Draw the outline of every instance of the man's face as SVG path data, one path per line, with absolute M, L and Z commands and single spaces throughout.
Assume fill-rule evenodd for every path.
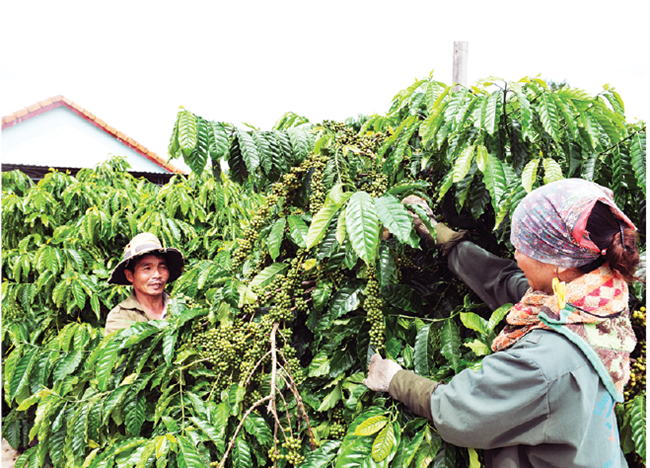
M 127 280 L 132 283 L 135 291 L 141 295 L 154 296 L 161 296 L 169 277 L 169 272 L 165 259 L 152 254 L 148 254 L 141 257 L 136 264 L 133 272 L 127 269 L 124 271 Z

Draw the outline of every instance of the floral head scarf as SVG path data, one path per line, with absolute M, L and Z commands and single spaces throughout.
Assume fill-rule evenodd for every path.
M 541 262 L 567 268 L 585 265 L 596 259 L 601 253 L 599 248 L 590 240 L 586 225 L 594 205 L 599 201 L 609 206 L 615 217 L 631 228 L 637 229 L 626 215 L 616 206 L 612 196 L 612 191 L 592 182 L 580 179 L 564 179 L 541 187 L 528 194 L 517 207 L 513 215 L 511 234 L 511 242 L 516 249 L 525 255 Z

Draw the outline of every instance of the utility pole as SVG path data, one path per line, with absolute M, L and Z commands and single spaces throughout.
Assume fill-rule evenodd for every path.
M 467 87 L 468 84 L 467 77 L 468 41 L 454 41 L 453 64 L 453 74 L 452 81 L 458 84 L 454 87 L 454 91 L 458 89 L 460 85 Z

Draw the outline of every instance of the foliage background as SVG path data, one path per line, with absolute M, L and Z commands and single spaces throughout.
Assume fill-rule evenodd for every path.
M 376 350 L 418 373 L 442 381 L 465 369 L 479 366 L 507 308 L 492 312 L 447 270 L 444 260 L 417 238 L 401 198 L 414 193 L 428 200 L 439 220 L 470 231 L 478 244 L 498 255 L 510 256 L 508 215 L 533 187 L 565 177 L 582 177 L 613 189 L 616 201 L 640 228 L 642 249 L 645 253 L 645 123 L 627 124 L 622 99 L 612 87 L 593 97 L 582 90 L 527 77 L 517 82 L 489 79 L 468 88 L 448 86 L 428 76 L 396 94 L 389 113 L 313 125 L 305 118 L 287 112 L 270 131 L 237 128 L 180 110 L 170 140 L 169 155 L 183 158 L 195 172 L 160 187 L 129 177 L 120 158 L 72 177 L 54 171 L 34 187 L 22 173 L 3 173 L 3 435 L 15 447 L 25 449 L 18 466 L 203 466 L 208 463 L 249 466 L 480 466 L 480 452 L 443 443 L 433 426 L 383 395 L 370 392 L 361 383 L 369 356 Z M 174 301 L 169 322 L 150 322 L 104 337 L 101 329 L 107 311 L 128 294 L 127 288 L 105 284 L 130 237 L 144 230 L 158 235 L 166 246 L 181 248 L 188 260 L 185 273 L 173 286 Z M 626 402 L 617 409 L 623 448 L 634 467 L 645 461 L 645 286 L 637 282 L 631 307 L 639 340 Z

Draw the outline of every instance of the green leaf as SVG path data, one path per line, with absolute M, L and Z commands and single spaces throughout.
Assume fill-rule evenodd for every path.
M 352 311 L 357 309 L 360 305 L 360 300 L 358 296 L 362 285 L 358 282 L 354 281 L 346 284 L 338 289 L 330 301 L 329 307 L 321 319 L 318 324 L 317 329 L 322 330 L 328 329 L 331 325 L 333 321 Z
M 64 356 L 60 358 L 55 367 L 53 373 L 54 379 L 57 381 L 62 379 L 66 376 L 74 372 L 80 363 L 83 357 L 83 353 L 80 351 L 74 351 L 68 353 Z
M 469 467 L 470 468 L 481 468 L 481 464 L 477 453 L 475 449 L 471 448 L 468 448 L 469 460 L 470 460 Z
M 396 268 L 397 270 L 395 258 L 393 253 L 386 243 L 382 243 L 380 246 L 376 272 L 380 288 L 392 283 L 395 282 Z
M 346 212 L 344 209 L 339 216 L 337 223 L 335 236 L 337 241 L 341 245 L 343 245 L 347 234 L 346 227 Z
M 178 335 L 176 330 L 172 327 L 168 327 L 165 331 L 163 336 L 163 356 L 166 362 L 169 366 L 172 363 L 175 351 L 175 346 Z
M 406 311 L 418 314 L 422 312 L 422 300 L 418 293 L 408 286 L 403 284 L 389 284 L 381 289 L 382 297 L 391 305 Z
M 318 377 L 328 375 L 330 371 L 330 367 L 329 352 L 325 350 L 322 350 L 314 357 L 309 367 L 309 377 Z
M 635 398 L 630 409 L 631 415 L 630 423 L 632 430 L 632 437 L 635 443 L 636 451 L 642 458 L 645 464 L 646 458 L 646 393 L 641 391 Z
M 644 196 L 647 196 L 646 191 L 646 133 L 637 132 L 632 138 L 632 143 L 630 149 L 631 163 L 636 177 L 636 181 L 639 186 L 642 189 Z
M 229 142 L 228 133 L 223 124 L 212 120 L 209 124 L 209 130 L 213 131 L 209 139 L 210 144 L 209 149 L 210 157 L 214 161 L 223 157 L 226 155 L 229 147 Z
M 232 452 L 233 467 L 249 468 L 253 468 L 253 462 L 250 448 L 244 439 L 240 436 L 238 436 L 235 441 Z
M 246 162 L 243 157 L 240 143 L 238 138 L 232 138 L 231 145 L 228 154 L 228 164 L 230 171 L 230 176 L 234 182 L 243 183 L 247 178 L 249 174 Z
M 497 157 L 489 153 L 488 157 L 488 161 L 484 175 L 484 182 L 490 193 L 491 198 L 491 202 L 495 212 L 499 212 L 499 206 L 503 195 L 507 189 L 507 182 L 503 166 L 500 160 L 496 158 Z
M 276 276 L 284 274 L 289 268 L 289 265 L 284 263 L 274 263 L 264 269 L 251 280 L 250 287 L 255 287 L 264 288 L 272 283 Z
M 535 182 L 537 177 L 537 170 L 540 160 L 541 159 L 537 158 L 527 163 L 522 173 L 521 180 L 522 178 L 522 185 L 528 194 L 530 193 Z
M 477 149 L 476 160 L 478 169 L 482 172 L 484 172 L 488 161 L 488 152 L 487 148 L 483 145 L 478 144 Z M 468 170 L 469 173 L 469 167 Z
M 547 184 L 564 179 L 563 178 L 562 169 L 560 165 L 554 160 L 550 158 L 543 158 L 543 164 L 545 172 L 544 179 L 544 183 Z
M 554 102 L 546 93 L 543 93 L 539 102 L 539 113 L 542 124 L 547 133 L 556 141 L 560 141 L 558 111 Z
M 478 315 L 470 312 L 465 312 L 460 314 L 461 321 L 466 328 L 476 331 L 483 335 L 488 335 L 490 331 L 488 321 L 487 321 Z
M 113 409 L 123 400 L 126 393 L 130 389 L 131 385 L 123 385 L 114 390 L 106 399 L 104 403 L 104 407 L 103 424 L 107 423 Z
M 29 348 L 18 362 L 12 375 L 9 387 L 10 391 L 9 396 L 9 400 L 13 400 L 18 395 L 29 385 L 29 377 L 33 366 L 38 359 L 38 354 L 37 352 L 38 348 Z
M 301 464 L 297 465 L 297 468 L 324 468 L 330 465 L 330 462 L 336 457 L 338 449 L 341 445 L 341 440 L 327 440 L 322 443 L 322 445 L 315 450 L 310 452 L 306 455 L 305 459 Z
M 206 122 L 202 117 L 197 117 L 196 132 L 196 140 L 194 149 L 189 154 L 185 154 L 184 161 L 191 169 L 195 173 L 200 176 L 205 168 L 207 164 L 209 156 L 209 143 L 211 129 L 208 122 Z
M 120 340 L 114 338 L 110 339 L 103 349 L 96 365 L 96 373 L 99 389 L 103 392 L 107 390 L 109 380 L 112 375 L 113 367 L 117 359 L 120 347 Z
M 353 194 L 350 198 L 346 211 L 346 227 L 354 250 L 361 259 L 368 265 L 372 264 L 376 256 L 380 238 L 379 237 L 381 227 L 377 210 L 371 196 L 364 192 L 360 191 Z
M 356 437 L 349 445 L 345 446 L 345 441 L 348 438 L 347 435 L 340 450 L 340 454 L 336 460 L 335 468 L 360 468 L 365 465 L 366 459 L 370 456 L 373 439 L 366 437 Z
M 225 433 L 228 421 L 230 414 L 228 406 L 225 402 L 220 402 L 217 406 L 212 418 L 214 428 L 219 439 L 225 439 Z
M 493 331 L 495 328 L 508 313 L 512 307 L 512 303 L 508 303 L 501 306 L 493 312 L 490 318 L 488 324 L 488 328 Z
M 185 157 L 190 156 L 197 143 L 197 124 L 194 114 L 186 110 L 180 110 L 178 117 L 178 143 Z
M 269 448 L 273 442 L 273 437 L 271 429 L 265 419 L 261 416 L 252 412 L 244 422 L 244 427 L 247 433 L 254 437 L 261 446 Z
M 87 446 L 87 418 L 89 406 L 89 403 L 84 403 L 79 406 L 75 414 L 70 422 L 70 426 L 68 432 L 68 440 L 72 434 L 72 452 L 76 459 L 83 457 Z
M 306 248 L 306 240 L 309 229 L 304 220 L 300 216 L 294 215 L 289 215 L 287 219 L 289 227 L 289 232 L 290 236 L 297 245 L 302 248 Z
M 408 212 L 405 208 L 402 203 L 390 194 L 386 194 L 377 199 L 374 199 L 377 214 L 385 227 L 403 243 L 407 242 L 413 227 L 412 219 Z
M 130 433 L 139 437 L 141 428 L 145 420 L 145 397 L 144 393 L 136 393 L 132 391 L 127 394 L 124 403 L 123 412 L 125 419 L 125 423 L 126 427 Z
M 460 364 L 461 352 L 460 354 L 461 339 L 458 327 L 453 320 L 447 318 L 443 323 L 440 329 L 441 347 L 441 351 L 443 355 L 449 362 L 451 366 L 454 370 L 457 370 Z
M 178 459 L 180 467 L 195 468 L 204 468 L 204 464 L 201 459 L 200 455 L 191 439 L 186 436 L 178 435 L 176 437 L 178 441 Z
M 320 406 L 316 411 L 319 412 L 327 411 L 335 407 L 342 397 L 342 393 L 340 384 L 337 384 L 333 390 L 329 394 L 324 397 Z
M 473 159 L 474 150 L 474 146 L 472 145 L 465 148 L 457 159 L 454 166 L 453 173 L 453 182 L 457 183 L 464 179 L 468 173 L 470 169 Z
M 212 425 L 207 421 L 203 419 L 196 417 L 189 417 L 193 424 L 197 426 L 202 432 L 206 434 L 211 441 L 215 444 L 219 453 L 223 454 L 225 450 L 224 431 L 220 431 L 219 429 Z M 225 426 L 219 426 L 224 429 L 225 429 Z
M 260 159 L 257 147 L 251 135 L 247 132 L 237 129 L 235 133 L 236 138 L 238 141 L 241 154 L 246 166 L 248 173 L 254 173 L 260 164 Z
M 303 160 L 309 153 L 312 149 L 312 145 L 309 136 L 305 130 L 301 128 L 292 127 L 286 130 L 286 132 L 289 136 L 293 150 L 294 161 L 298 162 Z
M 336 378 L 353 367 L 356 362 L 356 357 L 350 348 L 343 350 L 335 350 L 331 358 L 331 363 L 329 375 L 328 374 L 329 378 Z
M 463 343 L 463 347 L 464 346 L 472 350 L 476 356 L 485 356 L 491 354 L 491 349 L 488 345 L 481 341 L 477 339 L 469 342 Z
M 280 252 L 280 248 L 284 235 L 284 230 L 286 226 L 286 218 L 279 218 L 273 225 L 271 231 L 267 240 L 269 252 L 269 254 L 274 261 L 278 257 Z
M 501 90 L 495 90 L 488 99 L 482 119 L 482 126 L 490 135 L 494 134 L 498 126 L 498 122 L 501 114 L 502 96 L 503 94 Z
M 420 446 L 416 452 L 415 457 L 415 466 L 426 468 L 436 459 L 442 443 L 441 438 L 436 434 L 432 434 L 428 426 L 424 429 L 425 435 L 425 441 Z M 453 468 L 453 465 L 450 467 L 444 465 L 435 465 L 436 468 Z
M 318 311 L 323 310 L 327 305 L 332 292 L 333 288 L 332 282 L 328 280 L 317 280 L 315 288 L 312 292 L 312 296 L 314 308 Z
M 422 429 L 405 445 L 401 451 L 401 455 L 403 462 L 401 466 L 409 467 L 410 465 L 423 441 L 426 429 Z M 403 444 L 406 439 L 403 439 Z M 397 457 L 395 461 L 397 464 Z M 398 457 L 400 456 L 398 453 Z
M 423 376 L 428 376 L 430 373 L 428 361 L 429 352 L 429 337 L 430 325 L 426 325 L 421 327 L 416 336 L 414 350 L 414 370 L 416 374 Z
M 380 432 L 373 443 L 371 454 L 375 462 L 380 462 L 387 458 L 390 453 L 396 445 L 396 437 L 393 425 L 387 424 Z
M 323 207 L 319 210 L 313 218 L 305 240 L 307 250 L 310 249 L 321 241 L 326 234 L 329 224 L 340 208 L 340 206 L 334 203 L 328 203 L 326 202 Z
M 356 428 L 353 434 L 356 435 L 366 436 L 374 434 L 378 432 L 388 424 L 389 418 L 383 415 L 371 417 L 360 423 Z

